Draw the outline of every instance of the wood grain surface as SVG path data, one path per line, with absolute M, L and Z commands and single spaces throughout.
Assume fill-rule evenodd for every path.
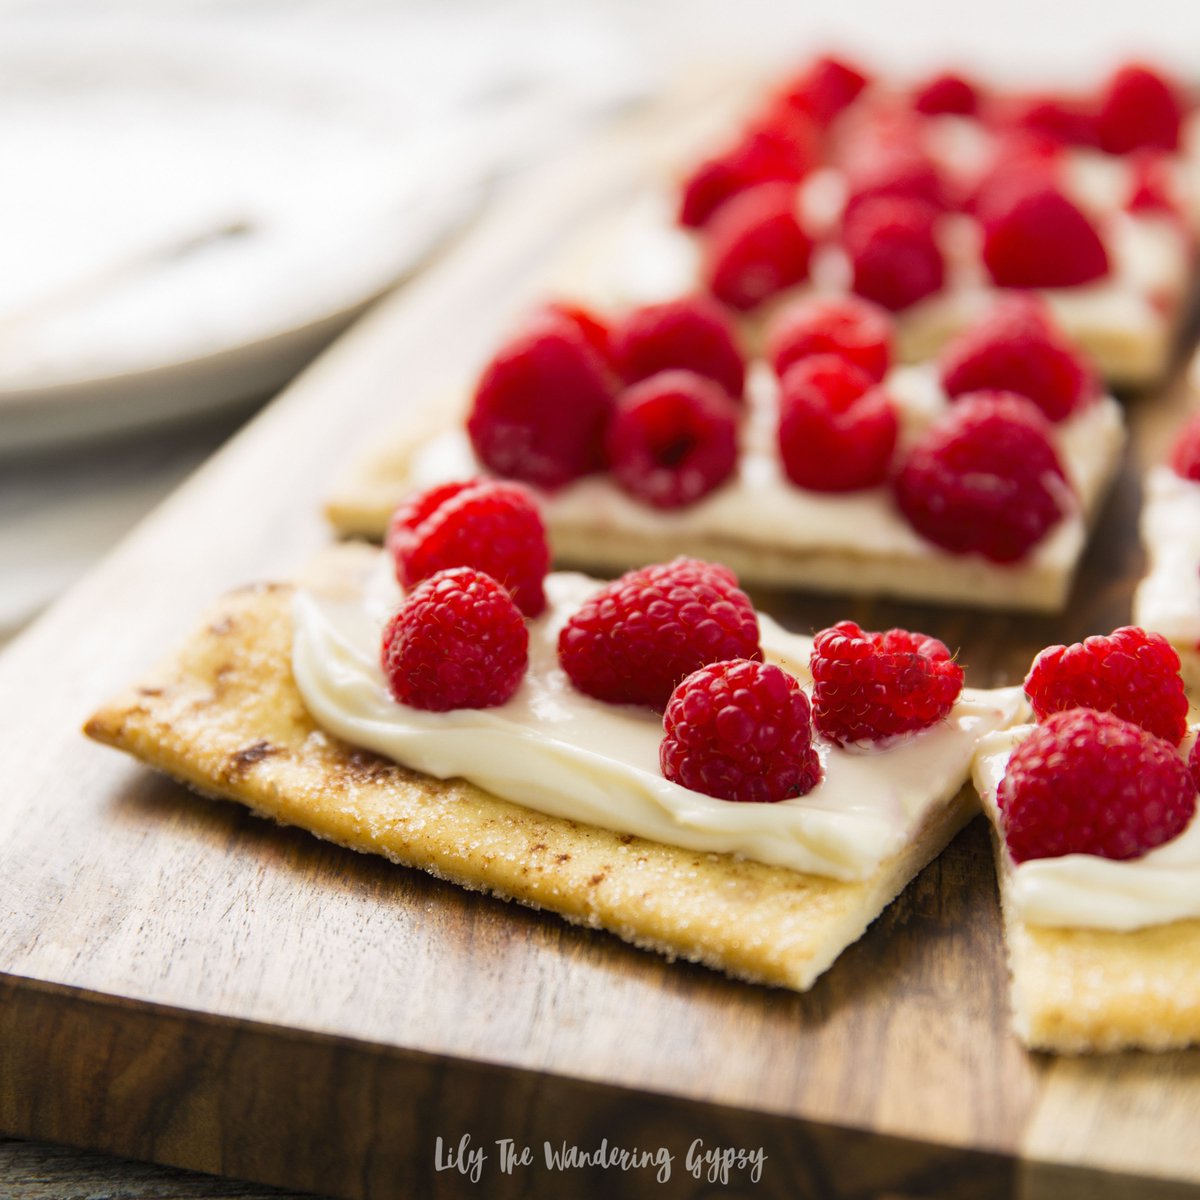
M 433 271 L 365 321 L 205 467 L 0 659 L 0 729 L 6 730 L 0 836 L 0 1130 L 337 1197 L 586 1196 L 1185 1196 L 1200 1190 L 1200 1052 L 1057 1060 L 1025 1053 L 1008 1031 L 1005 969 L 988 843 L 980 822 L 970 826 L 806 996 L 754 987 L 631 949 L 619 942 L 270 825 L 234 806 L 202 799 L 79 736 L 88 713 L 167 651 L 216 592 L 252 580 L 286 577 L 326 540 L 318 501 L 352 454 L 482 358 L 580 225 L 625 198 L 659 154 L 666 135 L 700 116 L 688 101 L 643 115 L 510 196 Z M 792 627 L 809 630 L 848 616 L 868 627 L 921 627 L 959 648 L 972 685 L 1015 683 L 1044 644 L 1110 630 L 1125 620 L 1142 559 L 1136 542 L 1137 470 L 1132 456 L 1105 511 L 1067 612 L 1052 619 L 760 592 L 756 599 Z M 543 1143 L 592 1151 L 606 1145 L 672 1154 L 672 1169 L 557 1169 L 544 1161 Z M 1190 398 L 1179 381 L 1165 397 L 1132 403 L 1140 456 L 1154 455 Z M 694 1146 L 765 1154 L 760 1175 L 734 1162 L 725 1181 L 687 1163 Z M 447 1161 L 464 1140 L 487 1153 L 475 1179 Z M 497 1139 L 532 1148 L 533 1162 L 502 1171 Z

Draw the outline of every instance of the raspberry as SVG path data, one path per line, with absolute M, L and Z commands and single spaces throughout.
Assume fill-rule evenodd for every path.
M 868 138 L 861 154 L 846 168 L 848 196 L 845 206 L 843 220 L 848 221 L 859 206 L 878 197 L 896 197 L 922 202 L 934 211 L 942 211 L 948 207 L 945 185 L 931 159 L 914 143 L 906 141 L 904 132 L 897 132 L 900 142 L 886 141 L 877 146 Z
M 810 114 L 824 127 L 856 99 L 868 81 L 867 76 L 855 65 L 828 56 L 816 59 L 785 84 L 782 94 L 789 104 Z
M 1180 657 L 1163 636 L 1132 626 L 1118 628 L 1111 636 L 1093 636 L 1070 646 L 1054 645 L 1039 652 L 1025 680 L 1025 689 L 1038 721 L 1065 709 L 1084 708 L 1107 712 L 1143 727 L 1150 733 L 1176 746 L 1181 742 L 1187 730 L 1188 703 L 1180 673 Z
M 865 632 L 853 621 L 843 621 L 815 636 L 810 662 L 813 679 L 813 720 L 820 734 L 837 743 L 880 741 L 929 727 L 947 715 L 961 691 L 964 673 L 942 642 L 922 634 L 897 629 L 876 633 Z
M 465 566 L 439 572 L 417 586 L 385 628 L 380 661 L 393 698 L 403 704 L 428 711 L 493 707 L 506 703 L 516 691 L 527 668 L 528 632 L 523 619 L 507 590 L 488 575 Z
M 957 115 L 972 115 L 977 111 L 979 98 L 975 87 L 963 77 L 952 73 L 943 73 L 932 78 L 917 88 L 913 102 L 916 111 L 928 115 L 952 114 Z
M 934 210 L 919 200 L 896 196 L 880 196 L 857 204 L 848 215 L 843 230 L 843 243 L 853 271 L 853 292 L 890 310 L 899 311 L 940 290 L 944 279 L 944 260 L 933 234 Z
M 718 385 L 689 370 L 664 371 L 628 388 L 620 397 L 605 442 L 614 480 L 630 495 L 657 508 L 667 509 L 690 505 L 719 486 L 732 474 L 737 462 L 737 409 Z
M 660 748 L 660 767 L 665 778 L 693 790 L 731 802 L 771 803 L 810 792 L 821 777 L 821 765 L 812 744 L 810 705 L 798 681 L 776 665 L 741 659 L 712 663 L 690 674 L 674 689 L 664 715 L 665 735 Z
M 963 397 L 948 412 L 931 424 L 911 449 L 894 480 L 894 495 L 902 514 L 922 536 L 953 553 L 976 552 L 995 562 L 1016 562 L 1056 524 L 1072 503 L 1061 463 L 1051 441 L 1049 424 L 1032 402 L 1010 394 L 982 392 Z
M 718 383 L 732 400 L 740 400 L 744 390 L 745 364 L 733 323 L 723 308 L 708 296 L 696 295 L 634 309 L 612 331 L 612 352 L 614 365 L 627 383 L 633 383 L 665 370 L 679 368 L 698 373 Z
M 708 289 L 722 302 L 739 311 L 750 310 L 769 297 L 807 279 L 812 242 L 798 220 L 795 187 L 785 184 L 762 184 L 741 193 L 724 204 L 707 227 L 703 273 Z
M 1182 478 L 1200 482 L 1200 411 L 1185 423 L 1177 435 L 1171 449 L 1168 461 L 1172 470 Z
M 957 336 L 942 352 L 941 371 L 943 387 L 951 397 L 982 390 L 1003 390 L 1021 395 L 1035 403 L 1050 421 L 1062 420 L 1094 399 L 1098 392 L 1097 376 L 1083 354 L 1064 339 L 1054 324 L 1046 305 L 1034 296 L 1011 296 L 1000 302 L 983 319 Z
M 877 306 L 854 295 L 805 298 L 782 310 L 769 324 L 766 334 L 766 354 L 780 378 L 790 366 L 806 356 L 831 353 L 839 356 L 877 381 L 882 379 L 890 365 L 893 322 L 889 314 Z
M 673 561 L 632 571 L 602 588 L 575 613 L 561 631 L 558 644 L 560 663 L 573 684 L 586 694 L 611 703 L 643 704 L 662 711 L 676 685 L 687 675 L 709 663 L 731 658 L 761 659 L 757 615 L 748 597 L 738 588 L 735 576 L 724 566 L 681 557 Z
M 1131 157 L 1132 177 L 1129 195 L 1124 207 L 1130 212 L 1137 214 L 1161 214 L 1179 217 L 1180 211 L 1171 159 L 1166 154 L 1152 150 L 1133 153 Z
M 1062 145 L 1097 146 L 1099 136 L 1094 111 L 1085 103 L 1073 98 L 1049 96 L 1030 96 L 1016 102 L 1002 118 L 1002 122 L 1010 128 L 1023 130 Z
M 1113 154 L 1125 154 L 1142 148 L 1156 148 L 1173 152 L 1179 148 L 1182 113 L 1180 99 L 1168 81 L 1145 65 L 1129 64 L 1118 70 L 1109 81 L 1102 96 L 1097 121 L 1099 143 L 1104 150 Z
M 1046 188 L 1059 186 L 1063 175 L 1064 152 L 1060 144 L 1023 132 L 1000 136 L 986 167 L 976 181 L 964 207 L 985 223 L 994 215 L 1001 216 L 1021 197 Z
M 1116 715 L 1080 708 L 1057 713 L 1036 728 L 1013 752 L 997 795 L 1006 843 L 1015 862 L 1080 853 L 1116 860 L 1134 859 L 1180 834 L 1191 819 L 1196 807 L 1196 787 L 1182 758 L 1169 744 Z
M 530 494 L 520 485 L 479 479 L 442 485 L 414 495 L 401 504 L 392 516 L 387 536 L 387 546 L 393 558 L 398 581 L 407 589 L 441 570 L 465 565 L 485 573 L 503 584 L 526 616 L 536 616 L 545 609 L 544 579 L 551 563 L 545 529 L 537 506 Z
M 816 491 L 841 492 L 876 486 L 885 480 L 898 435 L 898 420 L 894 407 L 883 389 L 874 385 L 871 377 L 838 356 L 825 354 L 804 358 L 789 369 L 781 381 L 778 437 L 782 464 L 789 479 L 796 485 Z
M 602 452 L 603 433 L 611 413 L 616 386 L 609 370 L 576 322 L 559 313 L 542 311 L 501 348 L 484 371 L 477 386 L 466 427 L 478 459 L 496 474 L 553 489 L 603 467 Z
M 1002 287 L 1068 287 L 1086 284 L 1109 274 L 1108 255 L 1098 232 L 1081 210 L 1055 186 L 1047 183 L 1009 192 L 1000 203 L 979 206 L 984 228 L 983 259 L 994 283 Z
M 783 105 L 777 105 L 756 119 L 744 132 L 741 138 L 727 150 L 698 164 L 683 182 L 679 219 L 680 224 L 690 228 L 701 228 L 725 202 L 738 193 L 759 184 L 770 182 L 798 182 L 821 160 L 818 136 L 811 118 Z
M 556 300 L 548 303 L 543 308 L 544 312 L 564 318 L 573 324 L 598 354 L 604 362 L 610 363 L 612 355 L 610 345 L 611 332 L 605 320 L 588 308 L 575 302 L 566 300 Z

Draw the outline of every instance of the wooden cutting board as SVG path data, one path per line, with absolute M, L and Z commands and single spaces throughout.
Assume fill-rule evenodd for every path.
M 168 650 L 217 591 L 251 580 L 286 577 L 326 540 L 318 501 L 351 456 L 480 361 L 579 228 L 628 198 L 662 148 L 665 131 L 689 127 L 691 104 L 645 113 L 511 195 L 437 267 L 359 326 L 153 515 L 97 570 L 0 659 L 4 783 L 0 790 L 0 1128 L 7 1132 L 346 1197 L 438 1196 L 1187 1196 L 1200 1188 L 1200 1052 L 1057 1060 L 1024 1052 L 1008 1032 L 1005 969 L 986 831 L 971 826 L 806 996 L 745 985 L 353 853 L 190 794 L 78 734 L 88 712 Z M 1068 611 L 1061 620 L 761 593 L 758 601 L 801 630 L 848 616 L 873 629 L 895 624 L 924 629 L 959 647 L 975 685 L 1018 682 L 1036 649 L 1123 624 L 1142 559 L 1136 542 L 1137 472 L 1130 462 L 1105 513 Z M 1190 398 L 1181 382 L 1165 397 L 1131 405 L 1141 458 L 1152 458 Z M 648 1151 L 650 1166 L 577 1169 L 545 1161 L 545 1147 Z M 730 1151 L 727 1177 L 702 1154 Z M 503 1163 L 501 1139 L 532 1160 Z

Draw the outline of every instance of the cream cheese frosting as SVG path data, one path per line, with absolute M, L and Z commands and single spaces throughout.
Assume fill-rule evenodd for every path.
M 546 813 L 699 851 L 735 854 L 800 871 L 848 880 L 867 878 L 882 861 L 906 846 L 929 811 L 949 801 L 967 778 L 977 740 L 1015 719 L 1021 705 L 1019 689 L 965 690 L 945 721 L 880 751 L 843 749 L 815 738 L 823 779 L 808 795 L 772 804 L 733 803 L 705 796 L 664 779 L 657 765 L 662 719 L 651 710 L 605 704 L 575 691 L 557 662 L 557 635 L 567 618 L 600 583 L 579 574 L 559 573 L 547 579 L 548 612 L 530 623 L 530 666 L 517 694 L 498 708 L 430 713 L 399 705 L 390 695 L 379 664 L 380 631 L 402 598 L 383 554 L 361 600 L 349 602 L 300 591 L 294 609 L 293 673 L 306 707 L 325 731 L 436 778 L 462 777 L 496 795 Z M 812 641 L 760 616 L 764 655 L 810 684 L 807 664 Z
M 1029 925 L 1126 931 L 1200 916 L 1200 813 L 1179 836 L 1136 859 L 1116 861 L 1085 853 L 1015 863 L 1005 850 L 1001 854 L 1008 879 L 1006 902 L 1020 919 Z M 973 770 L 976 786 L 986 812 L 1002 838 L 997 794 L 1013 749 L 1036 727 L 1022 725 L 991 733 L 981 740 Z

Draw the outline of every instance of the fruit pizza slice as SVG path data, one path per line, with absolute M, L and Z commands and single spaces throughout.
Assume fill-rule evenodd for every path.
M 578 574 L 546 574 L 547 550 L 535 507 L 516 485 L 475 480 L 413 496 L 397 515 L 387 551 L 341 546 L 315 583 L 244 590 L 222 600 L 190 641 L 150 679 L 93 716 L 86 731 L 209 794 L 240 801 L 257 813 L 466 886 L 551 911 L 666 955 L 694 960 L 748 980 L 806 990 L 977 810 L 967 776 L 978 739 L 1016 719 L 1019 693 L 964 689 L 962 669 L 939 641 L 902 631 L 874 635 L 846 622 L 811 639 L 787 632 L 755 610 L 728 568 L 686 557 L 632 572 L 607 585 Z
M 1063 1052 L 1111 1051 L 1126 1048 L 1164 1049 L 1200 1043 L 1200 824 L 1195 817 L 1200 764 L 1177 657 L 1165 638 L 1133 626 L 1071 646 L 1047 648 L 1035 661 L 1024 684 L 1038 721 L 983 738 L 973 772 L 993 828 L 1012 984 L 1013 1023 L 1017 1033 L 1030 1048 Z
M 1146 477 L 1140 526 L 1142 543 L 1148 559 L 1147 572 L 1134 595 L 1134 618 L 1139 624 L 1165 635 L 1179 654 L 1185 679 L 1191 689 L 1200 689 L 1200 414 L 1195 415 L 1179 430 L 1166 462 L 1152 468 Z
M 997 291 L 1036 289 L 1073 340 L 1086 348 L 1111 384 L 1144 385 L 1162 377 L 1192 289 L 1195 259 L 1194 226 L 1200 213 L 1189 147 L 1198 124 L 1190 95 L 1160 72 L 1143 64 L 1126 64 L 1086 95 L 1021 94 L 946 74 L 913 86 L 875 77 L 848 63 L 820 58 L 767 94 L 710 154 L 690 166 L 681 180 L 674 222 L 663 195 L 646 196 L 564 265 L 563 284 L 602 303 L 648 303 L 700 286 L 744 316 L 747 330 L 761 331 L 763 320 L 798 294 L 851 292 L 882 306 L 896 315 L 901 359 L 914 362 L 928 357 L 983 310 Z
M 856 297 L 804 299 L 778 312 L 767 329 L 766 358 L 747 361 L 729 313 L 709 297 L 690 295 L 620 313 L 611 322 L 578 307 L 551 305 L 534 312 L 484 365 L 463 412 L 439 415 L 440 428 L 403 431 L 353 468 L 329 500 L 328 513 L 341 533 L 381 538 L 395 506 L 407 491 L 486 473 L 537 489 L 557 561 L 612 572 L 684 553 L 725 562 L 747 581 L 819 590 L 891 595 L 940 603 L 1055 610 L 1064 604 L 1092 522 L 1118 464 L 1125 437 L 1121 409 L 1101 389 L 1090 361 L 1066 339 L 1043 304 L 1032 296 L 1011 297 L 993 307 L 949 344 L 937 360 L 917 366 L 894 366 L 895 323 L 885 309 Z

